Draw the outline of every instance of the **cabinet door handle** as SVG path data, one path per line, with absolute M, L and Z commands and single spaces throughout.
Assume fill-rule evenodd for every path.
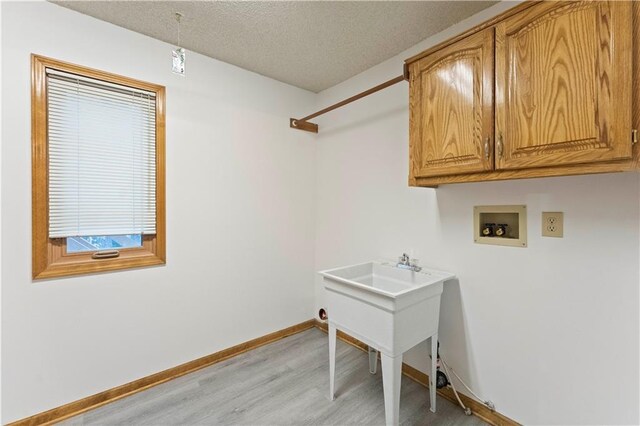
M 490 137 L 488 137 L 485 139 L 484 146 L 484 155 L 487 160 L 490 158 L 490 150 L 489 152 L 490 146 Z
M 497 153 L 500 159 L 501 157 L 502 159 L 503 151 L 503 137 L 501 132 L 498 136 L 497 141 Z

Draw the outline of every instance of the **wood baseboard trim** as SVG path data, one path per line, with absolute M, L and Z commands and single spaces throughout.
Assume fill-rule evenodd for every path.
M 125 397 L 184 375 L 265 345 L 312 328 L 316 326 L 316 321 L 312 319 L 304 322 L 266 335 L 191 361 L 96 394 L 8 424 L 7 426 L 18 426 L 49 425 L 91 410 Z
M 489 424 L 496 426 L 520 426 L 519 423 L 495 411 L 493 411 L 480 402 L 461 393 L 459 393 L 460 398 L 466 406 L 472 410 L 472 414 L 478 417 Z M 403 375 L 423 386 L 429 388 L 429 376 L 422 372 L 407 364 L 403 363 L 402 368 Z M 365 352 L 368 352 L 368 346 L 357 339 L 343 332 L 338 331 L 337 338 Z M 437 394 L 457 405 L 459 405 L 452 390 L 449 387 L 437 390 Z M 328 324 L 315 319 L 317 328 L 328 333 Z

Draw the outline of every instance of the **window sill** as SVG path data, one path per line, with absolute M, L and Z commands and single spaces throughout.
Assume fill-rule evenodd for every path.
M 125 250 L 118 258 L 106 259 L 98 259 L 84 258 L 80 259 L 75 256 L 66 256 L 55 261 L 46 266 L 46 268 L 38 273 L 34 271 L 33 280 L 88 274 L 112 271 L 135 268 L 162 265 L 166 264 L 165 259 L 160 257 L 153 253 L 145 251 L 136 251 L 136 253 L 128 253 Z

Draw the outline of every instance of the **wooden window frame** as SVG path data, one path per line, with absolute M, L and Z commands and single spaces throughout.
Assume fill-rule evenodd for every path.
M 33 54 L 31 58 L 32 156 L 32 276 L 34 280 L 126 269 L 166 264 L 165 205 L 165 88 L 166 87 Z M 73 253 L 67 253 L 66 238 L 49 238 L 48 156 L 48 135 L 46 74 L 48 68 L 156 93 L 156 235 L 143 235 L 141 247 L 119 249 L 119 257 L 106 259 L 92 259 L 94 251 Z

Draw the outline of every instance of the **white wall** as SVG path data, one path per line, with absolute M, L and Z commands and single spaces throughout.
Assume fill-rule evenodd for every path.
M 3 423 L 23 418 L 309 319 L 313 308 L 315 144 L 313 135 L 289 130 L 287 118 L 314 108 L 313 94 L 188 51 L 186 79 L 170 74 L 171 46 L 46 2 L 2 3 L 2 282 L 2 347 Z M 31 281 L 30 79 L 29 58 L 31 52 L 156 83 L 167 86 L 167 266 L 48 281 Z
M 2 370 L 2 328 L 0 324 L 0 423 L 2 418 Z M 2 283 L 1 277 L 2 275 L 2 246 L 1 242 L 2 234 L 2 227 L 0 226 L 0 288 Z M 2 183 L 2 164 L 1 157 L 2 159 L 1 148 L 0 150 L 0 207 L 1 205 Z M 2 104 L 0 101 L 0 136 L 2 131 Z M 0 322 L 2 317 L 2 293 L 0 289 Z M 2 81 L 2 66 L 1 68 L 2 59 L 0 54 L 0 82 Z M 0 7 L 0 24 L 2 21 L 2 7 Z M 2 32 L 0 29 L 0 48 L 2 44 Z M 0 208 L 0 224 L 2 223 L 2 213 Z M 1 94 L 2 88 L 0 83 L 0 96 Z
M 440 338 L 442 355 L 475 390 L 495 403 L 498 411 L 525 424 L 638 424 L 639 294 L 639 176 L 631 173 L 443 186 L 437 189 L 408 188 L 408 88 L 404 82 L 319 119 L 317 178 L 316 270 L 384 257 L 395 258 L 405 250 L 421 260 L 423 265 L 455 272 L 459 280 L 446 284 L 441 309 Z M 524 249 L 473 244 L 472 206 L 495 204 L 527 204 L 529 247 Z M 406 52 L 320 94 L 320 105 L 328 105 L 402 73 L 403 59 L 466 29 L 513 5 L 501 3 L 425 41 Z M 541 211 L 563 211 L 565 215 L 565 238 L 541 238 Z M 426 372 L 429 352 L 424 344 L 407 353 L 404 360 Z M 316 307 L 322 306 L 324 298 L 320 278 L 316 279 Z
M 46 3 L 1 3 L 2 42 L 1 261 L 3 424 L 86 396 L 310 318 L 313 306 L 322 306 L 323 292 L 313 270 L 410 252 L 427 266 L 451 270 L 460 278 L 446 286 L 442 304 L 441 331 L 442 354 L 477 391 L 494 402 L 500 412 L 527 424 L 640 424 L 638 416 L 638 287 L 640 268 L 640 182 L 636 174 L 590 176 L 444 186 L 436 190 L 408 187 L 408 131 L 407 88 L 405 82 L 318 119 L 321 128 L 319 136 L 288 130 L 287 118 L 341 99 L 401 73 L 402 60 L 509 7 L 502 3 L 317 96 L 188 51 L 186 79 L 169 73 L 169 45 Z M 29 56 L 31 52 L 167 85 L 167 202 L 168 264 L 163 267 L 39 282 L 31 282 Z M 521 249 L 474 245 L 471 238 L 473 204 L 528 204 L 529 248 Z M 540 238 L 540 211 L 565 211 L 565 239 Z M 408 353 L 406 361 L 425 371 L 428 351 L 424 345 Z M 263 306 L 269 306 L 270 316 L 260 316 Z

